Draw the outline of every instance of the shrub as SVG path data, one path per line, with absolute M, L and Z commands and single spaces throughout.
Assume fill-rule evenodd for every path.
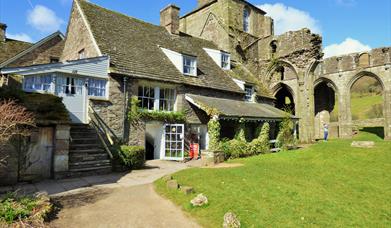
M 270 150 L 269 141 L 269 137 L 270 127 L 269 123 L 265 123 L 262 127 L 258 137 L 253 140 L 248 146 L 248 150 L 252 152 L 249 153 L 254 154 L 260 154 L 260 153 L 264 154 L 269 152 Z
M 18 196 L 14 193 L 9 193 L 3 197 L 0 201 L 0 225 L 2 228 L 4 224 L 20 223 L 21 226 L 15 225 L 15 227 L 30 227 L 29 224 L 32 227 L 42 227 L 44 220 L 47 216 L 52 210 L 52 206 L 49 199 L 47 195 L 41 194 L 33 197 L 27 196 Z
M 221 147 L 227 158 L 232 158 L 232 159 L 236 158 L 245 157 L 250 155 L 247 147 L 247 143 L 248 142 L 236 139 L 235 139 L 227 141 L 220 143 L 222 144 Z
M 286 115 L 281 122 L 279 126 L 279 132 L 276 139 L 277 139 L 277 146 L 282 149 L 285 150 L 286 150 L 290 147 L 288 146 L 295 146 L 297 143 L 296 139 L 293 134 L 294 124 L 290 117 L 290 115 Z
M 209 144 L 209 149 L 212 151 L 216 151 L 220 150 L 220 142 L 219 144 L 220 136 L 220 128 L 221 128 L 220 124 L 218 120 L 213 118 L 208 122 L 208 126 Z
M 143 167 L 145 163 L 145 148 L 141 146 L 128 146 L 124 145 L 122 146 L 121 146 L 118 152 L 118 156 L 120 160 L 124 165 L 133 169 L 137 169 Z

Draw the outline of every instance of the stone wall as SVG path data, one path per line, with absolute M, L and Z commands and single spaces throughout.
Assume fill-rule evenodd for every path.
M 50 63 L 52 58 L 59 59 L 60 59 L 62 51 L 64 47 L 64 41 L 62 37 L 58 36 L 56 36 L 31 52 L 22 57 L 8 65 L 10 67 L 14 67 L 18 66 L 18 67 L 34 65 L 39 64 L 45 64 Z
M 94 57 L 99 56 L 99 51 L 95 45 L 94 46 L 93 38 L 89 31 L 87 22 L 83 18 L 78 6 L 78 2 L 74 1 L 71 13 L 70 22 L 69 20 L 67 35 L 63 52 L 61 56 L 61 61 L 68 60 L 74 60 L 79 59 L 79 52 L 84 49 L 85 57 L 89 58 L 90 57 Z
M 9 185 L 17 183 L 18 175 L 18 154 L 16 150 L 10 145 L 2 145 L 4 146 L 0 146 L 0 161 L 2 161 L 0 164 L 0 186 L 5 185 Z

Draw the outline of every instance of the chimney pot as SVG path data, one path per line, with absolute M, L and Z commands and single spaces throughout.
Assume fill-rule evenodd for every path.
M 160 11 L 160 25 L 164 27 L 172 34 L 179 34 L 179 15 L 180 9 L 178 6 L 171 4 L 169 5 Z
M 0 41 L 4 42 L 6 39 L 6 31 L 7 25 L 2 23 L 0 23 Z

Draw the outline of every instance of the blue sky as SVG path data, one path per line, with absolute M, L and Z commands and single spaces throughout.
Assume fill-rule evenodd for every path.
M 325 50 L 329 55 L 342 54 L 348 52 L 361 51 L 371 48 L 386 46 L 391 46 L 391 0 L 273 0 L 249 0 L 255 5 L 259 6 L 270 14 L 275 20 L 275 26 L 278 33 L 307 26 L 312 30 L 322 34 Z M 0 21 L 8 25 L 8 36 L 25 40 L 36 41 L 58 29 L 65 33 L 70 11 L 72 0 L 0 0 Z M 170 3 L 174 3 L 181 7 L 181 14 L 188 12 L 197 6 L 196 0 L 95 0 L 89 0 L 100 5 L 155 24 L 159 24 L 159 10 Z

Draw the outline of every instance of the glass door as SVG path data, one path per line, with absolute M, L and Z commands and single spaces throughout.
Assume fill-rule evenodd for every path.
M 182 124 L 166 124 L 164 128 L 165 150 L 164 159 L 169 160 L 183 160 L 184 158 L 184 125 Z

